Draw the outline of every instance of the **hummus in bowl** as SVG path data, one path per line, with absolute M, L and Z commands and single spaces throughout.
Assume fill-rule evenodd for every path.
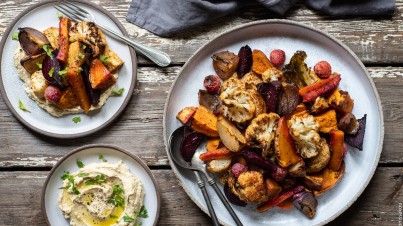
M 129 167 L 121 161 L 114 164 L 108 162 L 98 163 L 92 163 L 81 168 L 76 172 L 70 174 L 67 170 L 61 178 L 63 179 L 62 188 L 63 190 L 58 200 L 58 204 L 65 218 L 70 219 L 70 225 L 117 225 L 122 226 L 131 224 L 125 218 L 129 217 L 135 221 L 136 215 L 142 207 L 144 196 L 144 190 L 141 181 L 129 171 Z

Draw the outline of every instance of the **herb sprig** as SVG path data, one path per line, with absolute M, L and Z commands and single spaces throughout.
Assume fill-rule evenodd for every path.
M 66 180 L 66 179 L 70 182 L 66 187 L 62 187 L 61 189 L 65 189 L 67 190 L 71 187 L 73 194 L 77 194 L 76 195 L 80 194 L 80 193 L 76 187 L 75 186 L 74 182 L 74 178 L 70 173 L 69 171 L 65 171 L 63 175 L 61 177 L 62 180 Z
M 113 190 L 113 192 L 111 196 L 108 201 L 108 202 L 114 204 L 112 205 L 124 207 L 125 203 L 125 201 L 123 197 L 122 198 L 123 193 L 123 189 L 119 186 L 121 185 L 114 185 Z

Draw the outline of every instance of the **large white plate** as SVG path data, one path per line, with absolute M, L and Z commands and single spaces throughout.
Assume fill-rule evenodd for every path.
M 156 225 L 158 220 L 160 208 L 160 194 L 159 187 L 155 179 L 147 165 L 137 156 L 116 146 L 101 144 L 97 145 L 89 145 L 78 148 L 59 160 L 49 173 L 44 185 L 42 192 L 42 211 L 46 220 L 49 225 L 66 226 L 70 225 L 68 220 L 65 219 L 61 211 L 58 207 L 58 199 L 61 193 L 61 188 L 62 181 L 60 178 L 64 173 L 64 171 L 74 172 L 78 171 L 77 160 L 81 161 L 85 164 L 96 162 L 101 162 L 98 157 L 102 154 L 108 162 L 114 164 L 122 160 L 128 167 L 131 173 L 140 179 L 145 192 L 144 202 L 143 202 L 148 212 L 149 218 L 140 218 L 143 226 Z
M 59 27 L 59 20 L 57 16 L 57 11 L 52 7 L 57 1 L 45 1 L 37 4 L 29 8 L 20 14 L 12 23 L 5 33 L 0 46 L 0 55 L 1 61 L 0 74 L 0 87 L 1 93 L 7 105 L 14 115 L 24 124 L 35 131 L 49 136 L 61 138 L 70 138 L 84 136 L 97 131 L 103 128 L 112 122 L 124 109 L 129 102 L 135 85 L 137 69 L 137 62 L 135 52 L 125 44 L 114 39 L 106 35 L 107 42 L 111 49 L 115 51 L 125 63 L 122 68 L 118 71 L 119 76 L 115 88 L 124 88 L 123 96 L 114 96 L 110 97 L 101 109 L 87 115 L 83 113 L 80 114 L 68 115 L 58 118 L 54 117 L 49 114 L 28 97 L 23 87 L 23 83 L 19 78 L 18 74 L 13 62 L 13 56 L 19 42 L 12 39 L 12 34 L 20 27 L 32 27 L 42 31 L 50 27 Z M 77 1 L 76 3 L 94 14 L 97 20 L 97 22 L 112 29 L 121 34 L 127 34 L 120 22 L 112 15 L 101 7 L 86 1 Z M 31 113 L 23 111 L 18 108 L 18 99 L 31 111 Z M 81 122 L 75 124 L 71 119 L 76 116 L 81 117 Z
M 367 113 L 367 124 L 363 152 L 350 147 L 345 159 L 346 167 L 344 178 L 332 189 L 319 196 L 317 212 L 313 219 L 309 219 L 294 208 L 290 213 L 277 208 L 274 208 L 264 213 L 258 213 L 254 204 L 245 208 L 233 206 L 244 225 L 322 225 L 334 219 L 349 207 L 361 194 L 371 179 L 376 168 L 382 148 L 383 138 L 383 117 L 379 97 L 372 80 L 363 65 L 353 52 L 340 42 L 326 34 L 322 32 L 302 24 L 285 20 L 268 20 L 247 24 L 224 33 L 211 41 L 197 51 L 184 66 L 172 86 L 166 103 L 164 117 L 164 133 L 165 145 L 170 134 L 182 124 L 175 118 L 178 111 L 187 106 L 198 106 L 198 99 L 197 94 L 199 89 L 204 89 L 203 80 L 206 75 L 215 74 L 211 58 L 212 54 L 226 49 L 237 54 L 241 46 L 248 45 L 253 49 L 259 49 L 268 54 L 274 49 L 280 48 L 286 52 L 286 62 L 289 62 L 291 56 L 298 50 L 304 50 L 307 54 L 306 64 L 311 67 L 317 62 L 323 60 L 330 62 L 333 70 L 339 72 L 342 77 L 340 88 L 349 92 L 355 102 L 353 113 L 359 118 Z M 193 174 L 176 166 L 170 161 L 172 167 L 184 189 L 191 198 L 204 212 L 208 213 L 207 208 Z M 234 225 L 233 221 L 211 188 L 208 189 L 209 193 L 221 224 Z

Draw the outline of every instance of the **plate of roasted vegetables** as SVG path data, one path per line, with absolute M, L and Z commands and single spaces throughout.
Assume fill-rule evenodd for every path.
M 61 138 L 70 138 L 84 136 L 99 130 L 111 123 L 124 109 L 128 103 L 135 85 L 136 77 L 136 53 L 126 45 L 108 36 L 96 25 L 99 23 L 123 34 L 127 33 L 117 19 L 99 6 L 81 1 L 77 1 L 78 4 L 93 13 L 97 19 L 97 23 L 86 21 L 79 22 L 72 21 L 52 7 L 58 1 L 46 1 L 37 4 L 24 11 L 17 17 L 6 31 L 1 43 L 1 65 L 0 90 L 5 101 L 12 113 L 24 124 L 35 131 L 49 136 Z
M 206 150 L 198 156 L 206 165 L 207 172 L 219 181 L 225 195 L 244 225 L 323 225 L 333 220 L 349 207 L 361 194 L 369 182 L 376 168 L 382 148 L 383 138 L 383 117 L 379 97 L 373 82 L 362 63 L 348 47 L 327 34 L 305 25 L 287 20 L 270 20 L 246 24 L 220 35 L 199 49 L 184 66 L 171 88 L 166 104 L 164 118 L 164 140 L 176 129 L 182 125 L 188 128 L 181 145 L 181 154 L 187 158 L 193 155 L 197 148 Z M 170 162 L 185 191 L 202 210 L 208 212 L 192 173 Z M 225 211 L 217 211 L 225 208 L 209 188 L 210 197 L 220 222 L 225 225 L 234 225 L 231 216 Z

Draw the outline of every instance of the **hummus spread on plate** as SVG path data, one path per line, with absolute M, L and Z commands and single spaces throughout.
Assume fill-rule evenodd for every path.
M 92 163 L 81 168 L 78 172 L 72 173 L 66 172 L 63 176 L 62 192 L 58 200 L 59 206 L 65 218 L 70 219 L 70 225 L 76 226 L 81 225 L 107 225 L 122 226 L 129 225 L 131 222 L 125 222 L 124 218 L 128 216 L 133 217 L 135 212 L 139 212 L 143 203 L 144 193 L 143 187 L 141 181 L 129 171 L 128 167 L 120 160 L 117 164 L 112 164 L 108 162 L 104 163 Z

